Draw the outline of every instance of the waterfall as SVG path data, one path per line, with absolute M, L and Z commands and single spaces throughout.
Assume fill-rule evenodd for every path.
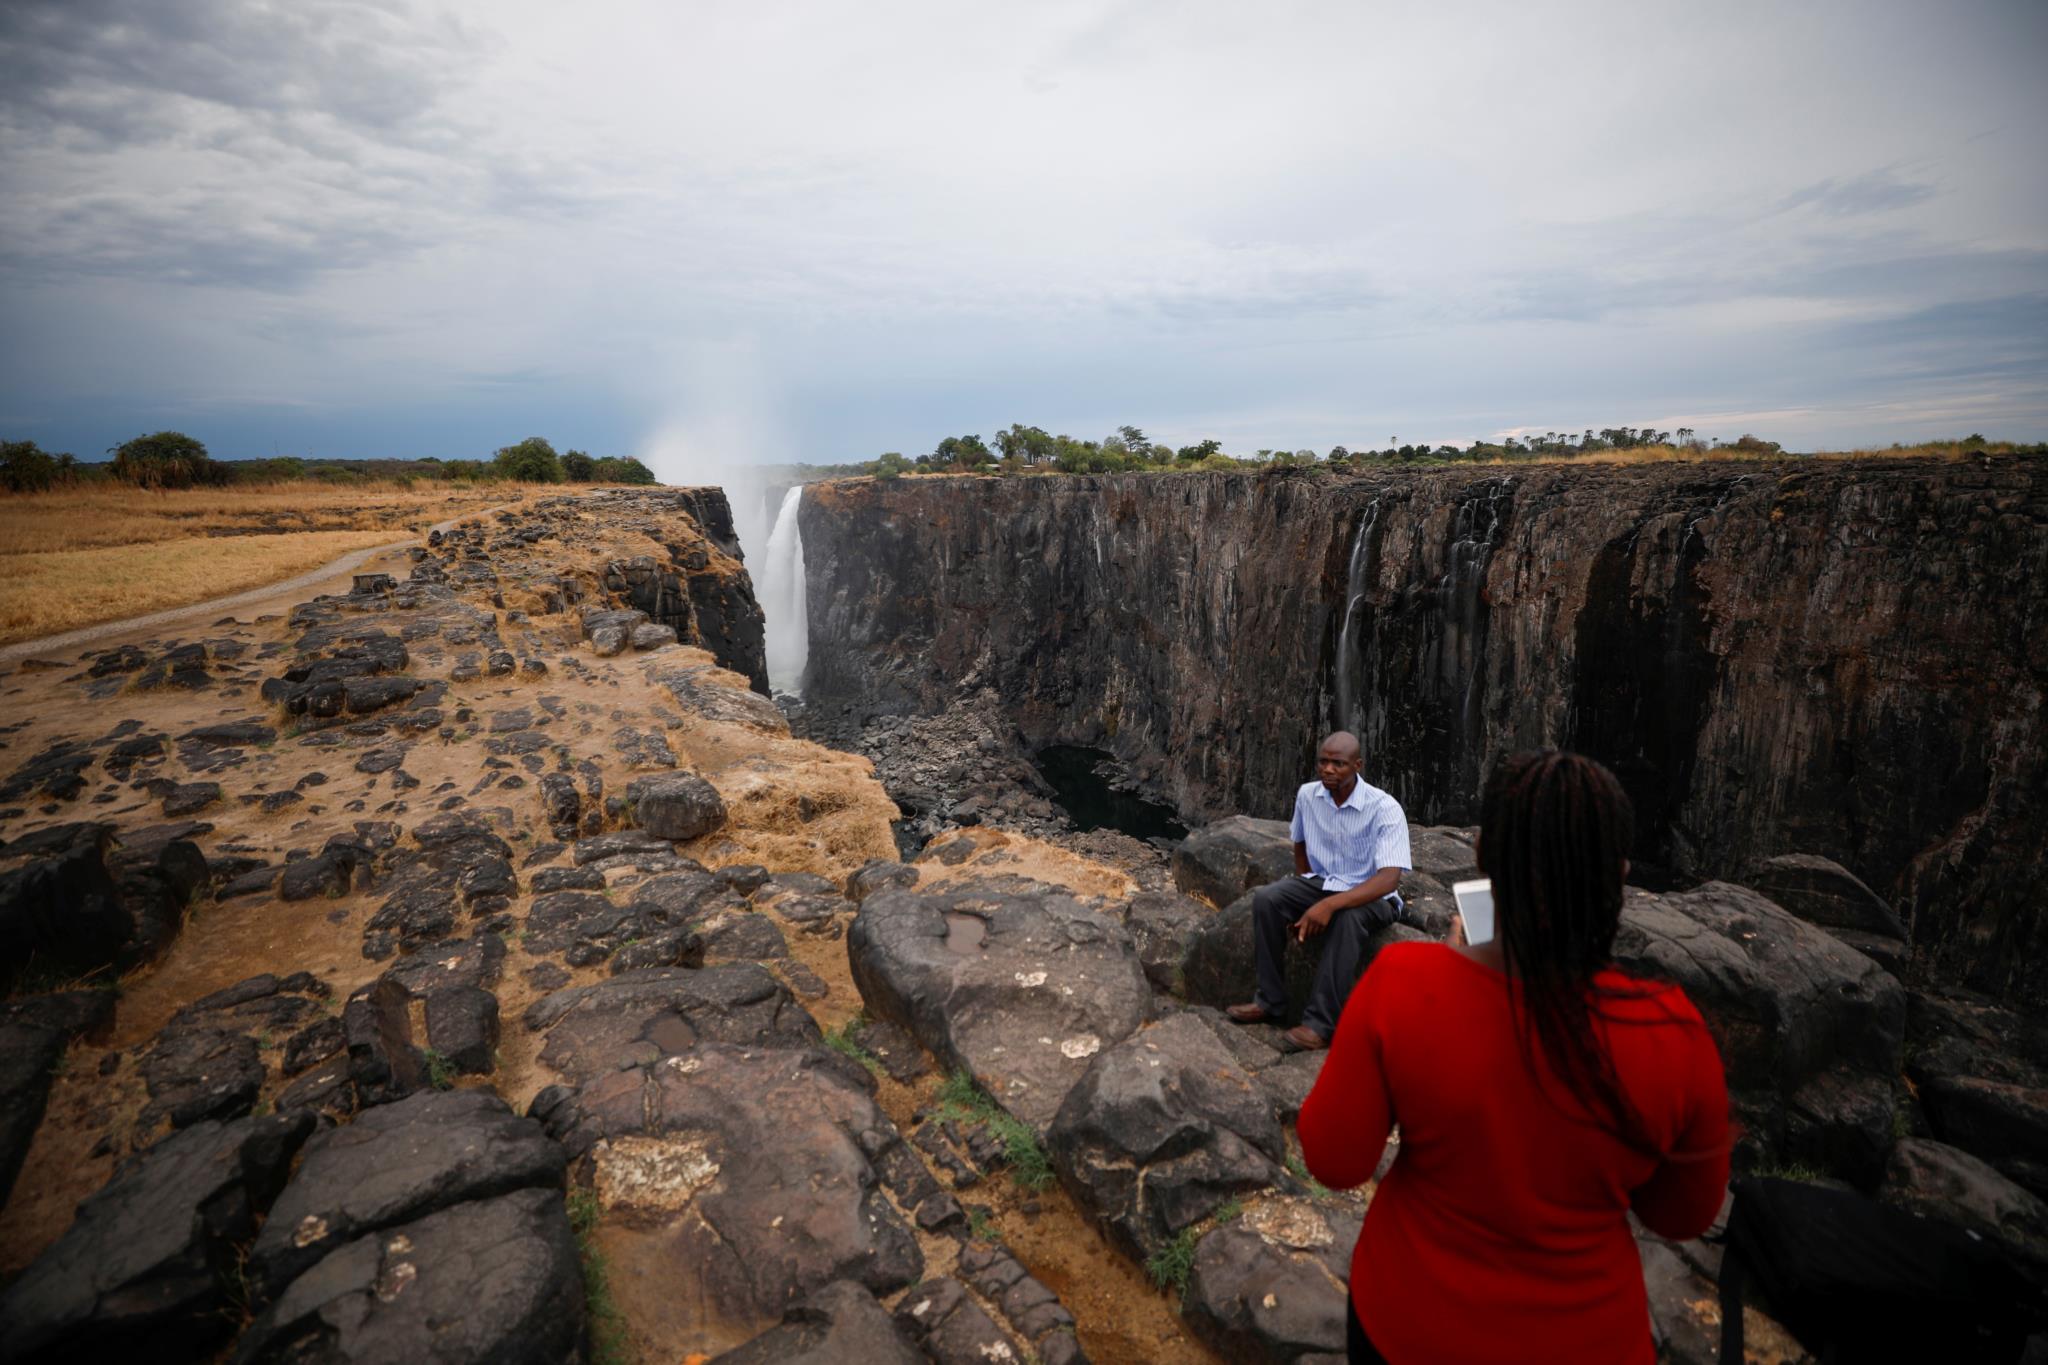
M 807 611 L 804 554 L 797 516 L 802 492 L 800 484 L 787 489 L 773 524 L 757 585 L 766 628 L 765 655 L 771 690 L 778 693 L 800 694 L 808 655 Z
M 1360 645 L 1355 639 L 1360 613 L 1372 574 L 1374 555 L 1373 533 L 1376 527 L 1378 503 L 1377 498 L 1367 505 L 1356 531 L 1348 568 L 1345 605 L 1337 648 L 1332 718 L 1336 725 L 1363 739 L 1363 709 L 1358 671 Z

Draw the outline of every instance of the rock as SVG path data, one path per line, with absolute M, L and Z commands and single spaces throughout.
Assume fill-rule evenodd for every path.
M 1286 1147 L 1270 1101 L 1206 1026 L 1190 1015 L 1178 1015 L 1141 1030 L 1099 1054 L 1068 1093 L 1048 1133 L 1047 1144 L 1062 1183 L 1082 1210 L 1134 1259 L 1146 1260 L 1233 1198 L 1266 1187 L 1280 1178 Z
M 233 1119 L 250 1113 L 266 1074 L 254 1038 L 207 1027 L 170 1027 L 160 1035 L 140 1064 L 150 1099 L 140 1119 L 145 1129 L 166 1118 L 173 1128 L 184 1128 L 201 1121 Z
M 1894 1146 L 1878 1196 L 1884 1203 L 2002 1241 L 2028 1269 L 2037 1283 L 2048 1282 L 2048 1202 L 2004 1177 L 1989 1164 L 1955 1147 L 1925 1139 L 1905 1138 Z
M 0 1005 L 0 1208 L 5 1205 L 45 1110 L 53 1074 L 73 1037 L 105 1027 L 112 1022 L 115 998 L 109 990 L 26 997 Z
M 359 1104 L 367 1106 L 391 1102 L 429 1087 L 427 1061 L 414 1039 L 410 1014 L 410 995 L 387 975 L 353 993 L 344 1007 L 343 1020 L 349 1058 L 349 1072 Z
M 852 1281 L 840 1280 L 821 1287 L 785 1313 L 783 1323 L 744 1345 L 714 1358 L 714 1365 L 864 1365 L 925 1365 L 926 1358 L 911 1345 L 890 1315 L 867 1289 Z
M 168 818 L 180 817 L 198 812 L 218 801 L 221 795 L 220 783 L 205 781 L 175 785 L 164 794 L 161 805 L 162 814 Z
M 1304 1199 L 1265 1200 L 1200 1239 L 1181 1310 L 1192 1330 L 1230 1361 L 1289 1362 L 1323 1353 L 1340 1360 L 1347 1348 L 1349 1259 L 1363 1218 L 1346 1208 L 1321 1208 Z
M 637 831 L 621 831 L 579 839 L 572 847 L 572 860 L 579 867 L 596 861 L 618 857 L 665 857 L 674 854 L 668 841 Z
M 364 868 L 364 881 L 368 880 L 367 866 L 372 856 L 369 851 L 345 836 L 334 836 L 318 854 L 287 863 L 278 888 L 278 898 L 287 901 L 299 901 L 319 896 L 337 898 L 348 894 L 359 867 Z
M 1480 877 L 1473 845 L 1477 830 L 1438 826 L 1418 826 L 1410 829 L 1410 852 L 1413 871 L 1438 880 L 1446 884 Z M 1404 878 L 1403 895 L 1407 896 L 1408 888 Z
M 329 1253 L 364 1234 L 385 1230 L 457 1204 L 528 1188 L 563 1189 L 564 1155 L 533 1120 L 515 1115 L 498 1096 L 482 1091 L 424 1092 L 366 1111 L 351 1124 L 317 1133 L 306 1145 L 298 1170 L 275 1204 L 249 1255 L 249 1269 L 265 1298 L 271 1298 Z
M 1615 960 L 1627 971 L 1677 982 L 1713 1028 L 1726 1067 L 1732 1104 L 1753 1155 L 1765 1160 L 1818 1163 L 1870 1188 L 1882 1172 L 1882 1155 L 1890 1140 L 1891 1106 L 1882 1101 L 1898 1072 L 1905 1020 L 1905 993 L 1896 980 L 1867 958 L 1746 888 L 1710 882 L 1690 892 L 1661 895 L 1629 887 L 1615 944 Z
M 343 1245 L 297 1279 L 245 1332 L 232 1359 L 238 1365 L 283 1365 L 316 1360 L 338 1362 L 431 1361 L 441 1365 L 556 1365 L 581 1358 L 584 1323 L 583 1281 L 575 1244 L 560 1195 L 552 1189 L 530 1188 L 449 1208 Z
M 1904 927 L 1889 905 L 1856 876 L 1831 859 L 1807 854 L 1784 854 L 1762 860 L 1743 872 L 1740 882 L 1799 918 L 1841 935 L 1843 931 L 1876 936 L 1902 943 L 1908 938 Z
M 920 1283 L 897 1306 L 896 1321 L 936 1365 L 980 1365 L 984 1362 L 1025 1359 L 1023 1351 L 973 1298 L 959 1281 L 949 1277 Z
M 1196 938 L 1215 918 L 1216 911 L 1189 896 L 1169 891 L 1143 891 L 1134 896 L 1124 907 L 1124 923 L 1136 947 L 1147 979 L 1160 991 L 1178 994 L 1181 988 L 1181 969 Z
M 884 1194 L 878 1163 L 901 1142 L 893 1125 L 871 1098 L 867 1073 L 824 1048 L 698 1041 L 636 1065 L 593 1072 L 575 1091 L 536 1098 L 535 1111 L 571 1156 L 574 1181 L 594 1188 L 603 1207 L 663 1242 L 667 1274 L 662 1293 L 681 1302 L 709 1304 L 732 1327 L 773 1325 L 796 1302 L 835 1280 L 852 1279 L 873 1294 L 887 1294 L 917 1280 L 925 1266 L 915 1238 Z
M 625 651 L 629 641 L 628 631 L 615 626 L 604 626 L 591 631 L 589 637 L 593 652 L 600 657 L 613 657 Z
M 600 1077 L 629 1066 L 644 1065 L 712 1041 L 761 1048 L 802 1048 L 822 1039 L 811 1017 L 770 973 L 753 964 L 733 964 L 693 969 L 660 968 L 626 972 L 597 984 L 560 990 L 534 1003 L 524 1016 L 527 1028 L 548 1033 L 540 1058 L 560 1074 L 575 1080 Z
M 0 857 L 26 860 L 0 874 L 0 987 L 6 986 L 25 963 L 35 960 L 57 971 L 80 973 L 120 961 L 136 934 L 133 917 L 121 903 L 105 862 L 112 840 L 112 825 L 83 823 L 55 826 L 9 845 Z
M 1223 908 L 1260 886 L 1295 873 L 1289 823 L 1233 815 L 1192 833 L 1174 851 L 1172 866 L 1175 885 L 1181 890 Z
M 869 896 L 884 889 L 897 888 L 908 889 L 915 886 L 921 874 L 919 869 L 901 862 L 877 860 L 864 865 L 848 878 L 844 891 L 845 897 L 857 906 Z
M 137 1358 L 201 1358 L 230 1333 L 232 1322 L 219 1268 L 232 1264 L 285 1180 L 293 1156 L 314 1127 L 310 1114 L 197 1123 L 158 1143 L 126 1166 L 81 1205 L 71 1227 L 0 1294 L 0 1358 L 22 1363 Z
M 1906 1068 L 1935 1136 L 1986 1161 L 2037 1196 L 2048 1198 L 2048 1097 L 2048 1028 L 2024 1015 L 1964 994 L 1946 995 L 1921 990 L 1910 997 L 1911 1054 Z
M 631 647 L 637 651 L 657 649 L 678 642 L 674 626 L 649 623 L 633 627 L 629 636 Z
M 639 777 L 628 784 L 626 795 L 636 825 L 647 833 L 663 840 L 683 841 L 693 839 L 724 826 L 727 818 L 726 806 L 715 787 L 698 775 L 687 773 L 672 773 Z
M 392 890 L 366 924 L 365 956 L 385 958 L 395 951 L 412 951 L 455 934 L 458 905 L 477 915 L 501 911 L 518 888 L 509 845 L 473 816 L 452 810 L 423 822 L 412 831 L 418 853 L 395 853 L 389 857 Z
M 847 937 L 854 981 L 872 1015 L 901 1024 L 948 1069 L 968 1070 L 1012 1116 L 1043 1130 L 1095 1054 L 1127 1037 L 1146 1018 L 1151 994 L 1130 938 L 1112 919 L 1051 888 L 1014 889 L 970 880 L 925 893 L 889 889 L 863 902 Z
M 574 780 L 569 774 L 559 773 L 547 773 L 539 779 L 538 788 L 543 816 L 555 838 L 567 841 L 576 838 L 581 815 L 581 800 Z

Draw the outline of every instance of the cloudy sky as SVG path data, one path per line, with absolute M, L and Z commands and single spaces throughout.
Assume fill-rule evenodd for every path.
M 1623 423 L 1769 435 L 1804 449 L 1965 433 L 2048 438 L 2048 5 L 2036 2 L 1394 4 L 1201 2 L 412 4 L 407 0 L 7 0 L 0 16 L 0 435 L 90 457 L 142 430 L 184 429 L 222 455 L 477 456 L 531 433 L 599 454 L 637 453 L 677 476 L 727 461 L 850 460 L 1022 421 L 1090 437 L 1131 422 L 1174 444 L 1216 435 L 1230 449 L 1449 440 Z

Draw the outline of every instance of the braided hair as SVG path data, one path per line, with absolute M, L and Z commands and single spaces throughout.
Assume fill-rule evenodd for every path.
M 1515 754 L 1497 764 L 1482 797 L 1479 863 L 1492 882 L 1497 928 L 1515 1001 L 1515 1026 L 1525 1061 L 1540 1079 L 1534 1053 L 1539 1050 L 1550 1071 L 1592 1118 L 1592 1123 L 1641 1151 L 1655 1150 L 1642 1119 L 1619 1082 L 1611 1057 L 1593 1027 L 1601 996 L 1619 992 L 1596 984 L 1595 975 L 1610 964 L 1622 903 L 1624 870 L 1634 830 L 1633 805 L 1610 770 L 1587 757 L 1552 749 Z

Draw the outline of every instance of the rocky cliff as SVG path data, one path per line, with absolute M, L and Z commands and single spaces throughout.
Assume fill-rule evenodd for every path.
M 802 505 L 812 650 L 806 693 L 814 705 L 896 713 L 937 712 L 963 693 L 992 688 L 1032 744 L 1063 741 L 1107 746 L 1192 819 L 1240 811 L 1283 817 L 1320 733 L 1342 723 L 1362 734 L 1371 779 L 1399 796 L 1416 822 L 1468 823 L 1482 773 L 1500 752 L 1543 743 L 1581 748 L 1614 766 L 1638 803 L 1643 880 L 1666 884 L 1730 875 L 1779 852 L 1823 853 L 1847 865 L 1896 904 L 1922 952 L 1987 989 L 2036 998 L 2048 993 L 2048 922 L 2034 878 L 2048 822 L 2041 704 L 2048 671 L 2048 465 L 1995 458 L 1959 464 L 1906 461 L 1390 471 L 1346 477 L 1310 472 L 848 481 L 811 487 Z

